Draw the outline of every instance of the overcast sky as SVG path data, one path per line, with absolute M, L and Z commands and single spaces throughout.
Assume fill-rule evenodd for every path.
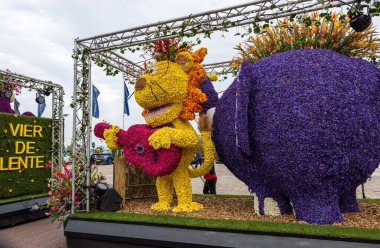
M 0 68 L 40 79 L 52 81 L 63 86 L 66 93 L 64 113 L 69 115 L 66 121 L 65 142 L 67 146 L 70 142 L 72 133 L 72 110 L 69 106 L 73 90 L 73 61 L 71 57 L 75 38 L 83 38 L 173 18 L 247 2 L 249 0 L 167 0 L 153 1 L 109 0 L 105 1 L 85 0 L 54 0 L 0 0 Z M 123 86 L 122 76 L 106 77 L 102 70 L 93 66 L 92 82 L 99 90 L 100 119 L 93 119 L 94 123 L 103 120 L 122 126 L 123 100 L 122 92 Z M 231 59 L 236 53 L 234 46 L 243 40 L 227 34 L 225 39 L 215 34 L 212 40 L 206 40 L 203 44 L 210 51 L 205 62 L 210 63 Z M 34 101 L 35 93 L 24 90 L 18 99 L 21 104 L 21 111 L 31 111 L 36 114 L 37 106 Z M 142 109 L 136 105 L 134 98 L 130 99 L 131 116 L 125 116 L 125 128 L 132 124 L 144 122 L 141 113 Z M 218 91 L 226 89 L 231 81 L 215 82 Z M 48 105 L 44 117 L 51 117 L 51 102 L 48 98 Z M 129 89 L 132 94 L 134 89 L 130 85 Z M 232 32 L 238 30 L 233 28 Z M 98 146 L 99 141 L 95 139 Z

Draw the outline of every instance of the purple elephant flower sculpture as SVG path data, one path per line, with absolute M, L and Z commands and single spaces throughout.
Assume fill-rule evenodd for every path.
M 15 111 L 12 109 L 11 104 L 11 100 L 3 95 L 4 94 L 0 94 L 0 113 L 4 113 L 15 114 Z M 34 114 L 30 112 L 25 112 L 21 115 L 26 116 L 34 116 Z
M 272 55 L 253 64 L 243 62 L 239 75 L 217 103 L 213 124 L 213 138 L 219 156 L 233 174 L 245 183 L 258 197 L 260 214 L 264 214 L 264 198 L 271 198 L 276 201 L 282 215 L 294 210 L 297 219 L 311 223 L 326 224 L 343 221 L 342 213 L 359 211 L 356 195 L 356 188 L 367 180 L 380 163 L 380 70 L 370 63 L 361 59 L 350 58 L 330 50 L 317 49 L 313 50 L 293 50 Z

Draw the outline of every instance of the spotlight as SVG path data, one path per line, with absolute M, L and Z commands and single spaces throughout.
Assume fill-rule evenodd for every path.
M 100 196 L 104 195 L 109 188 L 108 188 L 107 184 L 103 183 L 96 183 L 94 186 L 94 193 L 100 197 Z
M 41 93 L 42 95 L 42 93 L 46 96 L 48 96 L 52 93 L 53 89 L 51 86 L 48 86 L 44 87 Z
M 7 97 L 5 98 L 10 99 L 12 96 L 12 91 L 8 90 L 4 90 L 3 93 L 4 97 Z
M 349 16 L 350 20 L 350 25 L 356 32 L 360 32 L 363 31 L 370 26 L 372 22 L 370 14 L 363 14 L 365 13 L 358 11 L 356 11 Z
M 42 94 L 41 96 L 41 93 L 36 93 L 36 97 L 35 101 L 39 104 L 44 104 L 45 102 L 45 98 Z

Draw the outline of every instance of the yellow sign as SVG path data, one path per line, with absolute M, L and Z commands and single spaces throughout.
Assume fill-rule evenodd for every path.
M 51 169 L 45 167 L 46 163 L 51 160 L 52 142 L 52 123 L 51 119 L 15 115 L 11 114 L 0 113 L 0 199 L 26 194 L 43 192 L 47 191 L 47 179 L 51 177 Z
M 39 150 L 36 147 L 36 141 L 14 141 L 14 147 L 15 155 L 19 156 L 10 156 L 5 162 L 3 157 L 0 157 L 0 171 L 5 170 L 16 170 L 25 169 L 40 168 L 44 168 L 44 156 L 32 156 Z M 11 136 L 15 138 L 27 137 L 34 138 L 43 138 L 42 131 L 43 127 L 39 125 L 29 125 L 9 123 L 9 128 Z M 21 158 L 20 155 L 28 155 Z

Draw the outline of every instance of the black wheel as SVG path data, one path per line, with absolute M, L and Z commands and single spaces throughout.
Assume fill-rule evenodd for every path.
M 113 164 L 113 159 L 109 158 L 111 159 L 108 159 L 107 164 Z

